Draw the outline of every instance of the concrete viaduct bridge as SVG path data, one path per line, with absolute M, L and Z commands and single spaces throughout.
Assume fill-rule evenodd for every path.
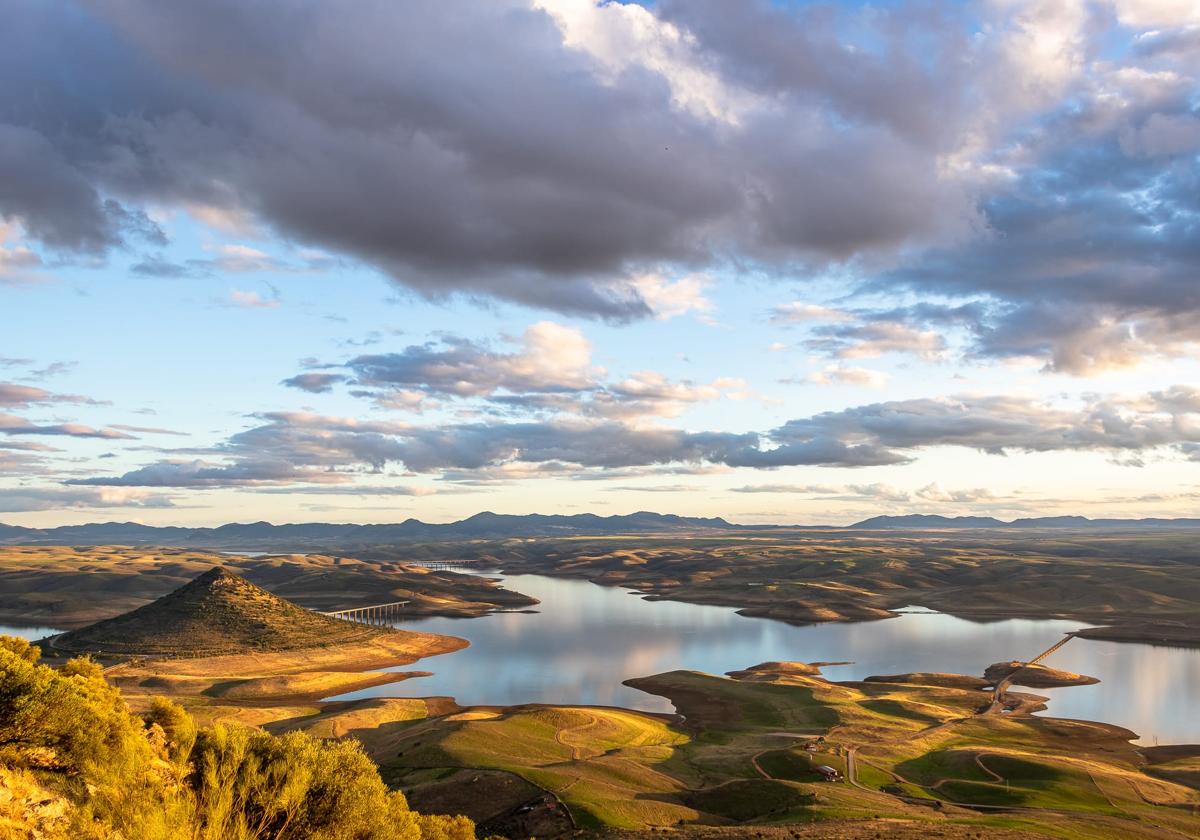
M 1076 637 L 1073 633 L 1067 633 L 1063 638 L 1032 659 L 1023 663 L 1005 677 L 997 682 L 993 689 L 993 699 L 988 711 L 999 711 L 1004 707 L 1005 693 L 1015 677 L 1028 668 L 1037 665 Z
M 326 616 L 359 623 L 375 625 L 388 625 L 392 620 L 403 617 L 403 608 L 412 602 L 407 600 L 399 601 L 319 613 Z
M 481 570 L 491 570 L 499 567 L 498 561 L 471 558 L 460 560 L 430 560 L 426 561 L 420 560 L 410 561 L 411 565 L 424 567 L 434 571 Z

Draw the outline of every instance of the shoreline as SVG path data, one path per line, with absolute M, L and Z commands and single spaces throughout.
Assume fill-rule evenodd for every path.
M 253 653 L 189 659 L 152 659 L 122 662 L 107 669 L 106 675 L 134 708 L 146 707 L 154 695 L 170 696 L 201 719 L 236 721 L 277 731 L 311 728 L 333 737 L 355 736 L 392 741 L 385 733 L 404 721 L 440 719 L 454 715 L 463 720 L 510 716 L 540 710 L 603 710 L 657 719 L 672 726 L 689 727 L 683 711 L 654 713 L 617 705 L 526 702 L 507 705 L 485 704 L 463 705 L 450 696 L 370 697 L 347 701 L 322 698 L 427 675 L 430 671 L 381 671 L 376 669 L 411 664 L 425 658 L 465 649 L 471 642 L 458 637 L 398 630 L 381 638 L 346 649 L 314 648 L 265 654 Z M 890 685 L 913 690 L 925 686 L 967 688 L 985 678 L 948 674 L 916 674 L 882 675 L 856 680 L 831 680 L 821 675 L 820 665 L 810 663 L 802 670 L 787 663 L 764 663 L 730 675 L 735 681 L 818 680 L 833 689 L 858 690 L 875 683 L 875 691 Z M 1017 703 L 1012 718 L 1036 718 L 1047 726 L 1079 724 L 1129 744 L 1130 750 L 1189 755 L 1200 750 L 1200 745 L 1185 742 L 1148 747 L 1134 743 L 1139 734 L 1107 721 L 1057 717 L 1041 703 Z M 624 683 L 636 687 L 662 678 L 658 676 L 632 678 Z M 1013 701 L 1045 698 L 1013 692 Z
M 1009 620 L 1050 620 L 1073 621 L 1085 625 L 1071 634 L 1084 639 L 1167 647 L 1200 648 L 1200 628 L 1176 623 L 1132 622 L 1104 623 L 1114 618 L 1091 611 L 1045 613 L 1036 609 L 963 608 L 961 602 L 939 606 L 936 598 L 923 602 L 908 602 L 888 605 L 832 603 L 813 607 L 782 603 L 750 603 L 725 593 L 669 592 L 655 591 L 653 582 L 604 579 L 603 575 L 591 576 L 574 570 L 562 572 L 552 569 L 536 570 L 519 568 L 499 570 L 502 576 L 531 575 L 585 581 L 598 586 L 623 589 L 647 601 L 667 601 L 687 604 L 728 608 L 745 617 L 766 619 L 800 627 L 831 623 L 848 624 L 881 621 L 905 615 L 908 608 L 918 606 L 927 611 L 978 624 L 987 624 Z
M 470 644 L 460 637 L 396 630 L 345 649 L 318 647 L 267 653 L 252 653 L 190 658 L 125 658 L 105 669 L 105 677 L 120 689 L 132 707 L 147 706 L 153 696 L 166 696 L 185 705 L 192 712 L 206 717 L 239 719 L 257 726 L 325 710 L 327 696 L 399 682 L 431 673 L 426 671 L 390 671 L 381 669 L 410 665 L 424 658 L 460 651 Z

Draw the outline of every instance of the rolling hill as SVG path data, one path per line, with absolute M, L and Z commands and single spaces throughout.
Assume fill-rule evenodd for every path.
M 118 616 L 52 638 L 47 644 L 55 652 L 129 655 L 204 656 L 232 652 L 274 652 L 367 641 L 390 631 L 323 616 L 276 596 L 222 567 L 215 567 L 180 588 L 144 606 Z

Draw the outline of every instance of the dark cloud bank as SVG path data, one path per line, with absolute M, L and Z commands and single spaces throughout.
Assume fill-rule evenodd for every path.
M 714 0 L 663 1 L 650 10 L 607 3 L 581 24 L 533 5 L 506 1 L 283 3 L 6 0 L 0 33 L 0 223 L 14 223 L 22 242 L 0 241 L 0 271 L 67 259 L 93 264 L 124 248 L 139 275 L 176 279 L 261 265 L 244 252 L 172 264 L 150 208 L 189 207 L 204 219 L 254 223 L 287 239 L 375 266 L 398 283 L 432 298 L 459 293 L 621 321 L 652 314 L 633 277 L 727 268 L 797 280 L 832 266 L 857 280 L 843 309 L 799 306 L 777 316 L 813 321 L 805 347 L 839 360 L 899 352 L 935 359 L 950 351 L 947 333 L 963 334 L 968 354 L 985 359 L 1033 358 L 1050 370 L 1082 375 L 1152 357 L 1191 354 L 1200 340 L 1200 65 L 1195 20 L 1137 18 L 1123 2 L 973 4 L 922 2 L 862 10 Z M 215 448 L 181 451 L 121 475 L 72 479 L 53 493 L 27 494 L 13 505 L 169 503 L 125 488 L 348 485 L 358 473 L 397 468 L 469 484 L 513 476 L 807 465 L 861 467 L 907 463 L 928 447 L 953 446 L 991 452 L 1099 451 L 1133 464 L 1149 453 L 1200 461 L 1200 398 L 1194 388 L 1059 403 L 996 395 L 889 401 L 797 418 L 773 429 L 739 433 L 674 429 L 633 421 L 721 395 L 724 384 L 671 383 L 652 375 L 609 383 L 592 368 L 583 339 L 543 326 L 514 351 L 451 338 L 298 373 L 284 383 L 315 395 L 350 387 L 381 405 L 480 399 L 490 417 L 440 426 L 351 420 L 294 412 L 266 413 Z M 153 429 L 93 426 L 13 415 L 89 403 L 88 399 L 12 383 L 0 385 L 0 473 L 43 469 L 44 450 L 26 443 L 35 437 L 126 440 Z
M 286 3 L 8 0 L 0 33 L 0 212 L 46 252 L 92 258 L 125 246 L 145 255 L 139 271 L 181 277 L 192 271 L 156 257 L 163 236 L 145 212 L 150 204 L 185 205 L 257 220 L 287 237 L 374 264 L 398 282 L 431 296 L 462 292 L 615 319 L 645 316 L 649 308 L 627 279 L 640 270 L 732 266 L 791 275 L 833 262 L 853 266 L 879 292 L 907 290 L 933 300 L 974 300 L 971 352 L 988 357 L 1033 356 L 1054 369 L 1082 374 L 1153 354 L 1176 354 L 1200 338 L 1200 176 L 1194 27 L 1185 20 L 1136 20 L 1121 3 L 972 5 L 933 2 L 854 11 L 748 2 L 665 2 L 649 11 L 610 4 L 581 31 L 540 8 L 514 2 Z M 1117 59 L 1102 51 L 1114 37 L 1134 45 Z

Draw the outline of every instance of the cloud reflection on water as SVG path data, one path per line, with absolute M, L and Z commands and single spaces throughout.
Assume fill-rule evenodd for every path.
M 506 586 L 541 599 L 538 614 L 501 614 L 480 619 L 427 619 L 402 626 L 468 638 L 473 645 L 462 651 L 421 662 L 417 667 L 435 672 L 434 676 L 352 693 L 341 697 L 450 695 L 466 704 L 543 702 L 618 705 L 652 711 L 670 711 L 666 701 L 620 685 L 623 680 L 682 668 L 720 674 L 768 660 L 849 661 L 854 664 L 828 669 L 828 677 L 842 680 L 916 671 L 980 674 L 992 662 L 1033 657 L 1069 631 L 1086 625 L 1077 621 L 1013 619 L 983 623 L 940 614 L 909 614 L 879 622 L 835 623 L 801 627 L 737 615 L 732 609 L 667 601 L 649 602 L 623 589 L 598 586 L 584 581 L 515 574 L 506 578 Z M 1052 698 L 1049 711 L 1057 716 L 1104 721 L 1125 726 L 1140 734 L 1144 743 L 1200 742 L 1200 721 L 1192 709 L 1200 690 L 1200 650 L 1076 639 L 1053 655 L 1047 664 L 1101 678 L 1101 684 L 1044 691 Z

